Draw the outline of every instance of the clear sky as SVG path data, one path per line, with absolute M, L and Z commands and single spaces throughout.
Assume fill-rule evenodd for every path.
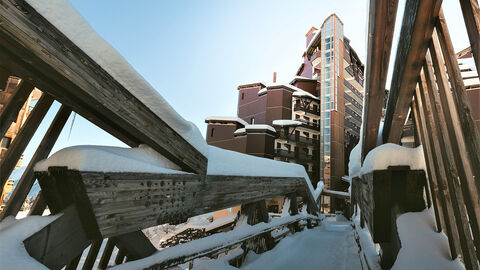
M 319 0 L 297 1 L 276 0 L 256 1 L 252 0 L 238 1 L 165 0 L 161 1 L 151 0 L 134 1 L 126 0 L 71 0 L 71 2 L 97 32 L 123 55 L 128 62 L 186 119 L 194 122 L 204 135 L 206 128 L 204 120 L 206 116 L 237 116 L 237 85 L 246 82 L 261 80 L 271 83 L 274 71 L 277 71 L 277 82 L 290 82 L 302 61 L 301 55 L 305 49 L 305 35 L 311 26 L 320 27 L 325 18 L 332 13 L 336 13 L 344 23 L 344 33 L 351 41 L 351 45 L 357 52 L 360 58 L 365 61 L 366 46 L 367 0 Z M 70 118 L 53 151 L 72 145 L 94 144 L 123 146 L 123 144 L 77 115 L 69 137 L 73 117 Z M 457 51 L 469 45 L 460 11 L 458 1 L 444 1 L 444 8 Z M 58 107 L 57 103 L 49 113 L 25 153 L 25 161 L 29 160 Z M 397 29 L 401 24 L 404 0 L 400 0 L 397 18 Z M 398 41 L 398 30 L 393 42 L 395 48 Z M 391 65 L 395 56 L 393 51 L 391 59 Z

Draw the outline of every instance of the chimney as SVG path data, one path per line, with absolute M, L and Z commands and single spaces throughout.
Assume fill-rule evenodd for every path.
M 276 82 L 277 73 L 275 71 L 273 74 L 273 83 L 277 83 Z

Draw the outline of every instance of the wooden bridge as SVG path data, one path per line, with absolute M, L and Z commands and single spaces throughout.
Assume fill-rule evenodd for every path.
M 228 242 L 214 242 L 200 249 L 165 257 L 149 265 L 150 269 L 161 269 L 205 256 L 215 256 L 239 246 L 259 252 L 271 249 L 281 237 L 273 238 L 271 232 L 285 228 L 292 232 L 319 225 L 318 194 L 301 174 L 284 176 L 261 173 L 247 176 L 232 172 L 220 174 L 208 172 L 213 162 L 208 152 L 195 145 L 176 127 L 172 117 L 158 112 L 96 59 L 88 49 L 71 40 L 67 33 L 26 1 L 8 0 L 0 4 L 0 82 L 5 84 L 20 77 L 20 84 L 7 94 L 0 92 L 4 106 L 0 110 L 0 135 L 4 135 L 32 91 L 36 88 L 44 92 L 0 162 L 0 185 L 1 189 L 54 101 L 62 104 L 0 216 L 0 220 L 18 213 L 36 178 L 42 189 L 28 215 L 41 215 L 47 206 L 53 214 L 59 214 L 52 222 L 23 241 L 29 255 L 51 269 L 76 269 L 83 251 L 90 248 L 82 269 L 91 269 L 95 260 L 100 257 L 99 268 L 106 269 L 114 247 L 120 249 L 114 263 L 119 264 L 151 256 L 157 251 L 141 230 L 164 223 L 180 224 L 190 217 L 242 204 L 237 224 L 244 222 L 257 226 L 249 233 L 233 237 Z M 399 143 L 408 112 L 413 114 L 417 135 L 423 147 L 427 172 L 392 167 L 384 172 L 374 172 L 352 180 L 352 204 L 357 202 L 362 211 L 362 216 L 376 242 L 380 243 L 385 252 L 384 268 L 391 266 L 399 249 L 394 219 L 405 211 L 418 211 L 431 206 L 435 211 L 437 231 L 446 233 L 449 243 L 451 260 L 460 257 L 467 269 L 477 269 L 480 256 L 480 219 L 479 182 L 474 177 L 480 175 L 480 137 L 474 121 L 441 6 L 442 1 L 428 0 L 407 0 L 396 57 L 382 136 L 384 143 Z M 179 168 L 175 173 L 87 171 L 52 165 L 46 170 L 34 172 L 35 164 L 48 157 L 71 112 L 76 112 L 131 147 L 146 144 Z M 361 150 L 362 160 L 376 147 L 398 3 L 397 0 L 370 0 L 364 118 Z M 460 0 L 476 66 L 480 71 L 480 11 L 476 0 Z M 264 200 L 283 195 L 289 199 L 289 217 L 270 220 Z M 387 198 L 377 194 L 391 194 L 393 186 L 404 189 L 403 197 Z M 348 198 L 348 193 L 328 191 L 326 195 Z M 102 254 L 98 254 L 103 239 L 109 239 Z M 241 264 L 241 256 L 231 262 L 237 266 Z

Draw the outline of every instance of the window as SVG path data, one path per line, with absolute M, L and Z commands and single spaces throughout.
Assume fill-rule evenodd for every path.
M 279 149 L 281 148 L 281 143 L 277 142 L 277 144 L 276 148 Z
M 243 101 L 244 97 L 245 93 L 243 92 L 242 91 L 241 98 Z
M 212 128 L 210 134 L 211 137 L 215 136 L 214 135 L 214 128 Z
M 252 124 L 255 124 L 255 119 L 256 118 L 252 117 L 250 123 L 250 124 L 254 125 Z
M 300 115 L 296 114 L 295 117 L 295 119 L 299 119 L 300 117 Z

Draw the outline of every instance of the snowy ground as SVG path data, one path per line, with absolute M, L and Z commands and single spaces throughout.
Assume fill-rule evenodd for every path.
M 343 220 L 336 221 L 334 217 L 323 221 L 321 225 L 313 229 L 307 230 L 288 236 L 279 242 L 275 248 L 271 250 L 259 255 L 252 252 L 247 255 L 246 260 L 240 269 L 263 269 L 267 270 L 272 269 L 302 269 L 306 270 L 311 269 L 328 269 L 351 270 L 362 269 L 359 254 L 359 250 L 354 238 L 353 231 L 349 221 Z M 194 270 L 237 269 L 230 266 L 225 260 L 219 259 L 220 260 L 194 261 Z

